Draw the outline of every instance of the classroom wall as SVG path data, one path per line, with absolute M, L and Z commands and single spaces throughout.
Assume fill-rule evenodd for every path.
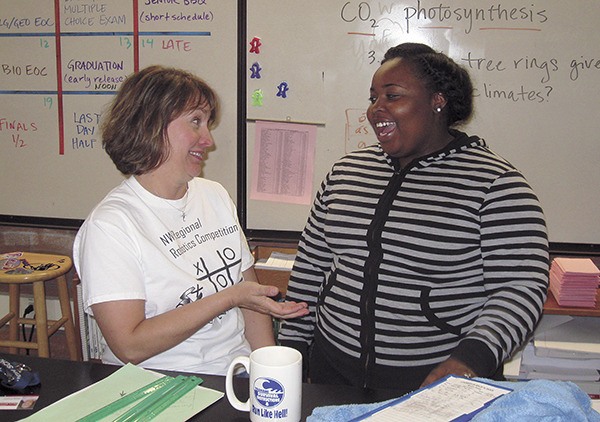
M 483 137 L 492 148 L 522 171 L 538 195 L 546 214 L 551 242 L 600 244 L 600 226 L 597 222 L 600 211 L 600 167 L 597 162 L 600 154 L 598 107 L 600 95 L 600 52 L 598 48 L 600 4 L 597 0 L 494 1 L 468 0 L 436 1 L 431 0 L 375 1 L 285 1 L 253 0 L 249 8 L 247 42 L 259 37 L 262 46 L 259 55 L 248 47 L 247 84 L 249 164 L 253 162 L 254 119 L 312 123 L 317 125 L 316 165 L 312 184 L 314 193 L 334 161 L 351 150 L 376 142 L 365 116 L 371 78 L 386 49 L 401 42 L 425 42 L 468 68 L 476 87 L 474 120 L 462 130 Z M 311 206 L 306 206 L 249 199 L 248 204 L 248 227 L 256 229 L 302 230 Z M 264 105 L 258 106 L 251 101 L 256 89 L 265 93 Z M 286 98 L 276 97 L 276 87 L 283 82 L 289 87 Z M 254 63 L 260 64 L 262 79 L 254 78 L 250 67 Z
M 1 0 L 0 5 L 0 167 L 4 175 L 10 175 L 0 186 L 0 214 L 71 219 L 84 219 L 91 209 L 122 177 L 100 145 L 99 123 L 102 113 L 125 77 L 137 69 L 153 64 L 162 64 L 186 69 L 205 79 L 221 97 L 221 124 L 214 130 L 215 148 L 210 152 L 202 175 L 223 183 L 232 196 L 236 197 L 237 107 L 237 1 L 174 1 L 164 2 L 133 0 Z
M 596 186 L 600 176 L 597 108 L 600 88 L 600 58 L 596 44 L 600 7 L 597 0 L 525 2 L 521 0 L 457 0 L 442 2 L 429 0 L 375 1 L 329 0 L 251 0 L 154 2 L 142 0 L 40 0 L 33 2 L 2 0 L 0 8 L 0 169 L 11 176 L 0 184 L 0 215 L 44 217 L 80 220 L 122 178 L 98 143 L 98 119 L 122 78 L 137 67 L 155 63 L 177 65 L 202 75 L 219 93 L 224 104 L 220 125 L 215 131 L 216 148 L 210 153 L 202 176 L 222 182 L 234 199 L 241 197 L 246 229 L 296 233 L 302 229 L 311 206 L 250 199 L 247 184 L 251 179 L 257 119 L 317 124 L 315 169 L 311 183 L 313 195 L 333 162 L 347 152 L 376 141 L 364 117 L 371 77 L 387 48 L 403 41 L 424 41 L 468 67 L 477 88 L 475 119 L 464 130 L 484 137 L 491 147 L 521 169 L 539 196 L 547 217 L 551 242 L 600 245 L 600 191 Z M 239 17 L 245 15 L 245 66 L 238 66 Z M 110 71 L 81 69 L 72 63 L 109 63 Z M 289 88 L 287 97 L 277 96 L 277 87 L 284 81 Z M 259 89 L 265 94 L 261 105 L 254 104 L 252 96 Z M 260 63 L 262 78 L 252 77 L 251 65 Z M 252 52 L 251 41 L 260 38 L 260 53 Z M 246 104 L 246 117 L 237 111 L 238 99 Z M 247 152 L 245 163 L 235 163 L 240 151 Z M 238 92 L 240 75 L 247 87 Z M 238 176 L 242 179 L 242 192 L 238 192 Z
M 71 256 L 73 244 L 76 233 L 76 229 L 41 228 L 37 227 L 22 227 L 7 225 L 0 225 L 0 253 L 16 251 L 23 251 L 44 253 L 44 252 L 61 254 Z
M 0 224 L 0 254 L 10 252 L 22 251 L 60 254 L 72 257 L 72 249 L 74 240 L 76 233 L 75 229 L 42 228 L 36 227 L 22 227 Z M 51 298 L 58 297 L 56 283 L 52 282 L 47 284 L 46 295 Z M 8 285 L 0 284 L 0 301 L 9 302 L 3 297 L 8 295 Z M 22 285 L 22 297 L 32 297 L 32 289 L 31 285 Z M 72 285 L 75 270 L 73 269 L 66 274 L 68 285 Z

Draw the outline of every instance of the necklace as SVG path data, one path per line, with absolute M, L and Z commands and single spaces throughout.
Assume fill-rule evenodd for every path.
M 132 178 L 135 179 L 142 189 L 151 194 L 155 197 L 158 198 L 166 203 L 172 208 L 179 212 L 181 216 L 182 221 L 185 222 L 187 214 L 186 210 L 189 200 L 189 187 L 190 186 L 186 185 L 186 190 L 183 197 L 179 200 L 186 198 L 182 209 L 170 203 L 175 200 L 170 201 L 156 194 L 147 188 L 141 185 L 141 183 L 134 177 Z M 130 183 L 128 181 L 127 185 L 146 207 L 148 207 L 155 216 L 160 220 L 160 218 L 157 214 L 155 210 L 151 207 L 148 204 Z
M 182 208 L 179 208 L 172 204 L 171 201 L 165 199 L 161 197 L 161 199 L 174 209 L 180 212 L 183 223 L 186 219 L 186 209 L 188 202 L 189 198 L 188 193 L 188 189 L 186 189 L 185 196 L 184 194 L 185 200 L 184 204 Z

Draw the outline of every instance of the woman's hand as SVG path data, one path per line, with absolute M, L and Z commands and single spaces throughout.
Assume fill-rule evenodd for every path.
M 145 304 L 143 300 L 123 300 L 104 302 L 92 305 L 92 309 L 98 324 L 112 352 L 122 361 L 137 364 L 179 344 L 219 315 L 235 307 L 241 307 L 247 321 L 246 334 L 254 348 L 274 343 L 270 316 L 277 318 L 293 318 L 305 315 L 309 312 L 306 303 L 286 302 L 281 303 L 271 299 L 279 293 L 276 286 L 264 286 L 252 280 L 252 273 L 244 274 L 246 280 L 207 297 L 189 304 L 149 318 L 145 317 Z M 255 311 L 255 315 L 249 318 L 249 311 Z
M 298 303 L 289 301 L 279 302 L 273 299 L 279 295 L 279 289 L 274 286 L 262 285 L 253 281 L 244 281 L 230 289 L 235 292 L 234 306 L 255 311 L 264 314 L 268 314 L 276 318 L 281 318 L 286 319 L 299 317 L 308 314 L 308 307 L 306 303 L 302 302 Z
M 469 367 L 462 362 L 454 358 L 450 358 L 445 361 L 441 363 L 435 368 L 430 372 L 423 382 L 420 387 L 424 387 L 448 375 L 454 375 L 461 376 L 469 378 L 477 376 Z

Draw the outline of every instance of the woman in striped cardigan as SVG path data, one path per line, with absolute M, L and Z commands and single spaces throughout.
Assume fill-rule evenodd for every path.
M 305 317 L 283 321 L 278 341 L 303 351 L 311 382 L 413 390 L 449 374 L 499 378 L 503 362 L 527 339 L 541 316 L 548 285 L 548 244 L 544 215 L 536 196 L 522 174 L 506 160 L 493 153 L 483 140 L 454 129 L 472 115 L 473 86 L 467 71 L 443 54 L 421 44 L 407 43 L 391 48 L 374 75 L 367 114 L 379 143 L 346 155 L 334 165 L 320 187 L 302 235 L 286 298 L 309 304 L 310 313 Z

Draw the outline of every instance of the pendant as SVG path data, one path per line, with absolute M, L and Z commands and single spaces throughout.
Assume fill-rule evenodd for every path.
M 182 220 L 184 223 L 186 219 L 186 215 L 185 211 L 182 211 L 182 216 L 181 214 Z

